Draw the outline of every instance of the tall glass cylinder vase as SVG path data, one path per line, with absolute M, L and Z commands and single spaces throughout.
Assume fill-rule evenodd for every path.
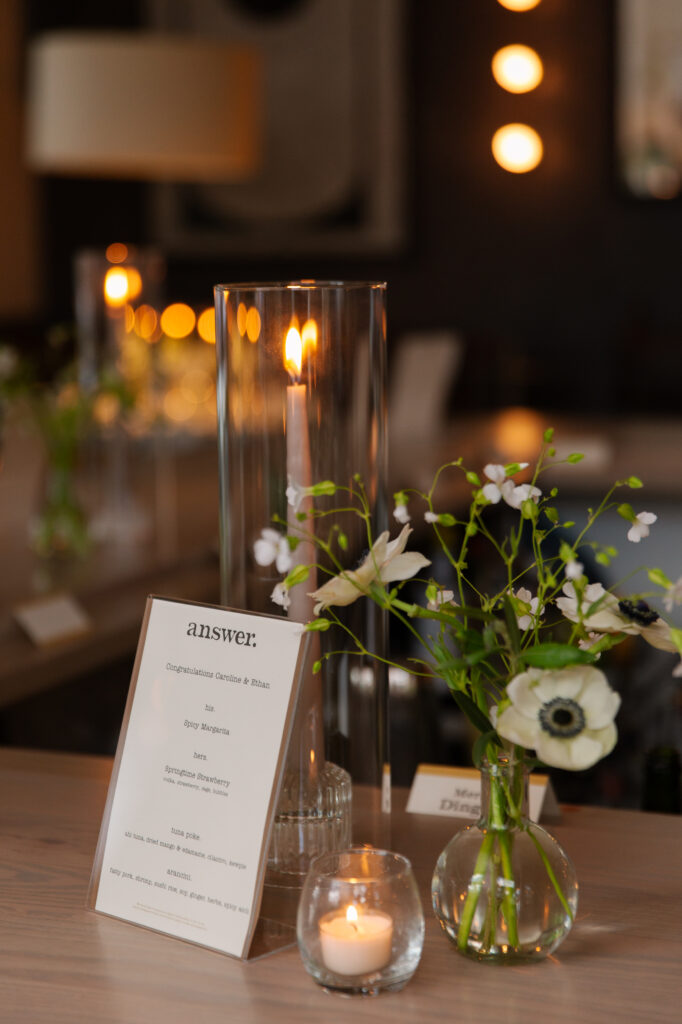
M 337 496 L 300 497 L 300 489 L 327 479 L 348 487 L 359 473 L 369 498 L 374 535 L 386 527 L 385 284 L 302 281 L 282 284 L 226 284 L 216 286 L 217 389 L 220 474 L 221 576 L 223 604 L 258 612 L 281 613 L 304 623 L 313 618 L 313 602 L 308 595 L 335 570 L 325 565 L 309 536 L 336 523 L 349 540 L 343 563 L 352 568 L 368 548 L 367 530 L 360 518 L 347 511 L 320 518 L 316 514 L 346 503 Z M 284 885 L 300 886 L 313 855 L 350 845 L 350 782 L 364 785 L 363 799 L 371 808 L 363 835 L 353 835 L 354 842 L 385 840 L 386 811 L 390 809 L 390 775 L 388 771 L 388 685 L 386 668 L 374 658 L 360 657 L 350 637 L 335 629 L 311 635 L 270 855 L 270 878 Z M 386 641 L 386 619 L 371 601 L 361 599 L 340 612 L 367 650 L 383 655 Z M 306 582 L 290 589 L 291 603 L 286 610 L 274 603 L 271 594 L 293 563 L 318 564 Z M 302 538 L 292 555 L 284 538 L 287 532 Z M 322 670 L 314 673 L 313 666 L 327 651 L 345 651 L 322 660 Z

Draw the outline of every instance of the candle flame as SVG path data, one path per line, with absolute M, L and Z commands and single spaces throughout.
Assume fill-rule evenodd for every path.
M 302 366 L 303 348 L 303 344 L 301 336 L 297 328 L 292 326 L 288 330 L 285 341 L 285 356 L 284 360 L 285 368 L 293 380 L 300 381 Z
M 314 350 L 317 348 L 318 332 L 317 324 L 314 318 L 309 318 L 303 325 L 301 332 L 301 336 L 304 349 L 309 347 Z
M 357 910 L 355 906 L 351 904 L 347 907 L 346 914 L 346 919 L 350 925 L 354 925 L 358 922 L 358 914 Z

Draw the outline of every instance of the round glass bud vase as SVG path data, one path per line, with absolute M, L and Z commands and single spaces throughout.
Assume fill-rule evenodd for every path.
M 383 850 L 358 847 L 344 851 L 323 854 L 312 860 L 300 898 L 297 919 L 297 938 L 304 965 L 314 980 L 325 988 L 350 994 L 375 995 L 384 990 L 399 990 L 411 979 L 420 961 L 424 938 L 424 918 L 419 894 L 409 861 L 401 855 Z
M 434 911 L 446 933 L 462 954 L 480 961 L 497 962 L 526 962 L 543 959 L 557 948 L 571 929 L 577 909 L 578 887 L 573 865 L 557 840 L 527 817 L 528 771 L 524 764 L 501 756 L 495 763 L 484 762 L 481 771 L 481 818 L 458 832 L 443 850 L 437 862 L 432 881 L 432 899 Z

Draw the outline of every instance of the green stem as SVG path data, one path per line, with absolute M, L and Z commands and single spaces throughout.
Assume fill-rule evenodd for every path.
M 574 920 L 574 914 L 568 903 L 560 886 L 547 856 L 538 839 L 529 828 L 525 829 L 532 840 L 542 861 L 548 876 L 557 895 L 565 911 L 572 921 Z
M 482 841 L 476 861 L 473 873 L 469 882 L 468 889 L 457 938 L 457 945 L 460 951 L 466 951 L 476 908 L 486 878 L 495 840 L 494 832 L 488 831 Z

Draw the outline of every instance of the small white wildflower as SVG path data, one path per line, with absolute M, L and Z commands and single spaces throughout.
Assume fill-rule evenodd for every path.
M 565 566 L 565 575 L 568 580 L 574 580 L 580 578 L 583 573 L 583 563 L 575 559 L 570 559 Z
M 395 506 L 393 514 L 395 519 L 400 523 L 404 525 L 411 521 L 411 517 L 408 511 L 407 505 L 404 503 L 400 503 Z
M 425 522 L 432 524 L 437 523 L 439 519 L 439 514 L 429 511 L 425 511 L 424 516 Z
M 668 612 L 672 612 L 674 605 L 677 604 L 682 603 L 682 577 L 681 575 L 675 583 L 670 584 L 664 597 L 663 598 L 663 605 Z
M 530 484 L 523 484 L 514 486 L 512 481 L 506 481 L 502 488 L 502 496 L 507 504 L 516 509 L 519 509 L 525 500 L 532 499 L 536 504 L 542 493 L 540 489 Z
M 287 538 L 272 528 L 266 528 L 261 531 L 261 537 L 254 542 L 254 558 L 257 564 L 262 567 L 270 566 L 274 561 L 278 573 L 287 573 L 293 565 L 293 559 Z
M 518 625 L 521 630 L 526 630 L 532 627 L 537 618 L 544 610 L 544 606 L 539 606 L 539 600 L 537 596 L 533 597 L 532 593 L 526 588 L 521 588 L 517 591 L 513 592 L 513 596 L 525 606 L 529 609 L 516 617 Z
M 657 520 L 657 516 L 652 513 L 644 511 L 636 515 L 635 520 L 632 524 L 627 534 L 627 539 L 634 543 L 639 543 L 640 540 L 648 536 L 650 532 L 649 526 Z
M 578 639 L 578 645 L 581 650 L 590 651 L 595 644 L 602 638 L 602 634 L 595 632 L 589 632 L 586 638 Z M 597 659 L 601 658 L 601 651 L 596 654 Z
M 291 604 L 291 600 L 288 587 L 282 582 L 275 586 L 270 596 L 272 601 L 286 610 Z
M 288 504 L 297 512 L 304 498 L 309 496 L 310 492 L 310 488 L 304 487 L 296 483 L 289 474 L 287 478 L 288 485 L 285 493 Z
M 497 464 L 489 464 L 484 467 L 483 472 L 487 476 L 491 483 L 484 485 L 482 492 L 488 501 L 494 504 L 498 504 L 502 497 L 502 487 L 506 478 L 505 470 L 504 466 Z
M 427 608 L 432 611 L 438 611 L 442 605 L 454 603 L 454 592 L 450 590 L 445 589 L 443 590 L 438 590 L 434 598 L 428 600 Z

